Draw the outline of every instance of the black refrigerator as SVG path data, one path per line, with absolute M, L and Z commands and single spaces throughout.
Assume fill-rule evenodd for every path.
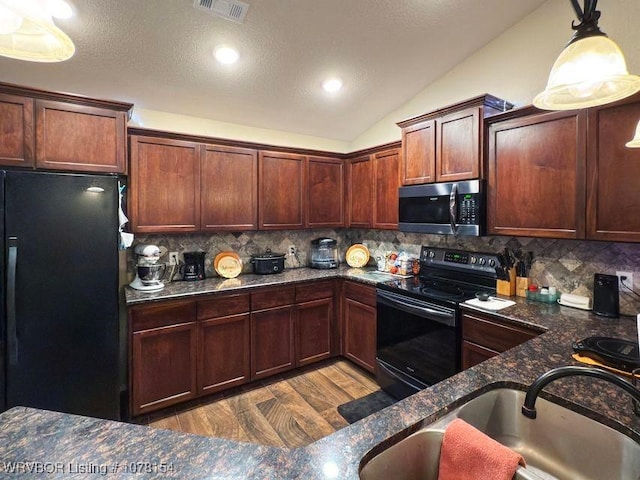
M 1 217 L 0 227 L 3 255 L 1 280 L 2 310 L 0 344 L 2 411 L 15 406 L 25 406 L 110 419 L 120 419 L 119 310 L 118 265 L 118 179 L 114 176 L 64 174 L 17 171 L 0 171 Z

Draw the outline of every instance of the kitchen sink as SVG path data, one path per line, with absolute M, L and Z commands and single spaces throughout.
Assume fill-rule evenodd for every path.
M 395 275 L 390 273 L 379 271 L 367 271 L 369 272 L 355 273 L 350 274 L 350 276 L 357 278 L 374 282 L 387 282 L 396 278 L 406 278 L 409 276 L 403 276 Z
M 536 405 L 538 416 L 534 421 L 520 414 L 526 393 L 513 389 L 496 389 L 480 395 L 459 407 L 435 422 L 428 425 L 374 456 L 361 466 L 360 478 L 364 480 L 409 480 L 413 479 L 436 480 L 438 475 L 439 452 L 443 434 L 448 424 L 456 418 L 460 418 L 504 445 L 523 455 L 527 464 L 527 468 L 519 468 L 514 479 L 569 479 L 574 480 L 601 479 L 640 480 L 640 444 L 618 431 L 554 403 L 538 398 Z

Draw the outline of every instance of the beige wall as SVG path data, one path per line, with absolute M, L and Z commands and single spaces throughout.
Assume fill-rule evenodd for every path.
M 410 101 L 380 120 L 351 143 L 266 129 L 262 129 L 193 117 L 136 108 L 134 112 L 134 123 L 150 128 L 284 146 L 307 148 L 344 153 L 382 144 L 400 139 L 400 131 L 395 122 L 485 93 L 490 93 L 519 105 L 530 104 L 534 96 L 544 88 L 552 64 L 571 36 L 570 24 L 575 15 L 569 0 L 549 0 L 536 10 L 427 87 Z M 638 32 L 640 19 L 640 0 L 602 0 L 598 6 L 602 13 L 600 24 L 602 30 L 618 43 L 626 57 L 629 69 L 633 73 L 640 74 L 640 36 Z M 437 48 L 437 45 L 426 45 L 424 49 Z

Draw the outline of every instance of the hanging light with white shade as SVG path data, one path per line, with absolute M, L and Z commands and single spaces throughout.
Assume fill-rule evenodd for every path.
M 67 18 L 73 14 L 73 10 L 69 4 L 63 0 L 0 0 L 0 56 L 35 62 L 59 62 L 69 59 L 75 52 L 75 47 L 71 39 L 53 23 L 53 17 L 60 18 Z
M 597 0 L 584 0 L 584 8 L 581 8 L 577 0 L 570 0 L 581 22 L 576 25 L 572 21 L 572 28 L 575 32 L 569 43 L 553 65 L 545 90 L 534 98 L 533 103 L 536 107 L 546 110 L 569 110 L 597 106 L 620 100 L 640 91 L 640 76 L 629 75 L 624 57 L 619 47 L 598 28 L 600 12 L 596 10 Z

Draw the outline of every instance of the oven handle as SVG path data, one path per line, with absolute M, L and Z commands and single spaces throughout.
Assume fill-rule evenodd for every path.
M 377 290 L 377 302 L 384 305 L 424 318 L 452 327 L 456 326 L 455 312 L 451 311 L 443 311 L 432 308 L 425 303 L 407 296 L 395 294 L 381 290 Z

